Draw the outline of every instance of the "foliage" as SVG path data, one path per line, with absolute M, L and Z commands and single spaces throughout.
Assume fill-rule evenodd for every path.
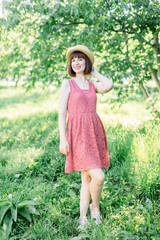
M 24 76 L 27 87 L 35 86 L 36 82 L 41 82 L 47 85 L 54 81 L 59 83 L 63 78 L 68 78 L 67 71 L 66 52 L 68 47 L 77 44 L 84 44 L 90 48 L 95 54 L 95 65 L 101 73 L 110 76 L 116 84 L 115 87 L 117 89 L 119 100 L 123 101 L 124 98 L 135 92 L 139 82 L 146 82 L 151 78 L 151 74 L 148 69 L 149 64 L 155 71 L 155 76 L 160 74 L 160 65 L 159 22 L 160 22 L 159 13 L 160 6 L 158 0 L 150 1 L 135 0 L 111 1 L 96 0 L 74 1 L 69 0 L 65 1 L 52 1 L 48 0 L 34 1 L 21 1 L 17 0 L 11 2 L 5 1 L 4 5 L 5 13 L 5 18 L 1 19 L 1 23 L 2 27 L 1 32 L 1 60 L 0 72 L 2 77 L 11 77 L 16 81 Z
M 40 217 L 36 218 L 28 226 L 28 222 L 18 217 L 16 224 L 14 223 L 10 236 L 11 240 L 21 239 L 22 240 L 38 240 L 43 239 L 50 240 L 54 239 L 58 240 L 83 239 L 110 239 L 154 239 L 158 240 L 160 235 L 159 226 L 160 219 L 159 210 L 159 136 L 160 132 L 158 120 L 153 119 L 151 112 L 140 93 L 136 93 L 136 97 L 132 97 L 120 108 L 115 107 L 111 108 L 108 101 L 116 94 L 114 91 L 105 95 L 98 95 L 98 112 L 105 126 L 108 142 L 111 164 L 110 168 L 104 169 L 105 177 L 105 181 L 102 195 L 100 205 L 103 221 L 102 226 L 97 226 L 91 221 L 87 229 L 81 229 L 78 224 L 79 216 L 79 198 L 81 179 L 79 172 L 74 172 L 70 174 L 64 174 L 65 156 L 59 153 L 58 112 L 58 97 L 59 91 L 52 87 L 48 88 L 43 91 L 39 89 L 35 89 L 30 92 L 25 93 L 24 89 L 20 87 L 16 88 L 3 86 L 0 85 L 0 129 L 1 133 L 0 140 L 0 198 L 5 200 L 11 191 L 15 195 L 20 197 L 19 201 L 21 202 L 25 199 L 32 199 L 36 196 L 41 207 L 40 212 Z M 154 99 L 158 109 L 160 106 L 159 96 L 154 87 L 149 86 L 150 93 Z
M 9 194 L 8 199 L 9 200 L 0 200 L 0 225 L 3 225 L 4 235 L 4 237 L 8 238 L 11 232 L 13 222 L 17 222 L 17 217 L 20 215 L 24 218 L 30 222 L 32 221 L 32 214 L 40 215 L 39 214 L 39 213 L 34 206 L 38 203 L 34 200 L 20 201 L 18 199 L 14 200 L 12 198 L 12 194 Z

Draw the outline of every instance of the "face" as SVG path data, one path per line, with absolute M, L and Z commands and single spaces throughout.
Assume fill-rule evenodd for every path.
M 85 59 L 83 58 L 78 58 L 76 57 L 71 60 L 71 64 L 72 68 L 75 73 L 84 72 L 85 68 Z

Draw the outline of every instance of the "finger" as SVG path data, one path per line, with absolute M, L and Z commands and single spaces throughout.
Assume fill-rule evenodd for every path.
M 64 154 L 62 155 L 66 155 L 68 154 L 64 151 L 60 153 Z
M 66 145 L 66 153 L 69 152 L 69 147 L 70 146 Z
M 67 151 L 69 152 L 69 144 L 67 147 Z
M 69 153 L 69 145 L 67 141 L 67 149 Z
M 66 155 L 67 155 L 67 145 L 64 149 L 63 154 Z
M 67 140 L 66 142 L 66 151 L 70 152 L 69 151 L 69 145 Z
M 65 149 L 60 148 L 59 150 L 61 154 L 62 153 L 64 155 L 66 155 L 66 153 Z

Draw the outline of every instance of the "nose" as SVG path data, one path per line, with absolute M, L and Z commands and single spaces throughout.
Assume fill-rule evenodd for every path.
M 79 59 L 78 58 L 74 60 L 74 64 L 77 65 L 79 65 Z

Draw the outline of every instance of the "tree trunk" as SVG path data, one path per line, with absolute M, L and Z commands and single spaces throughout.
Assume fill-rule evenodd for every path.
M 154 35 L 154 42 L 153 47 L 156 55 L 156 59 L 158 67 L 158 78 L 160 81 L 160 47 L 158 35 L 158 33 L 157 31 Z
M 154 113 L 155 116 L 160 117 L 160 113 L 158 111 L 155 107 L 154 102 L 150 96 L 147 89 L 143 84 L 142 82 L 138 83 L 140 84 L 140 87 L 144 94 L 147 102 L 148 102 L 151 108 L 153 113 Z
M 17 80 L 19 79 L 15 80 L 15 87 L 17 88 L 19 80 Z
M 152 67 L 150 63 L 148 67 L 148 68 L 150 72 L 152 79 L 155 80 L 156 83 L 159 90 L 160 92 L 160 80 L 159 82 L 158 78 L 156 74 L 156 72 Z

